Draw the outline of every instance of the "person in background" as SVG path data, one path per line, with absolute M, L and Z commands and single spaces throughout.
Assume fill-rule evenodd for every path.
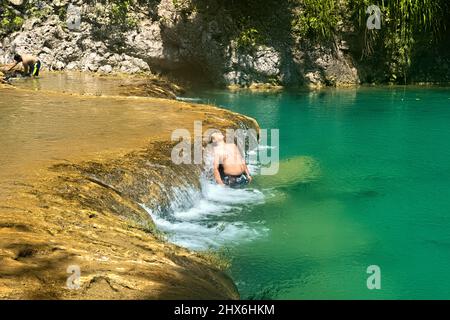
M 22 63 L 24 69 L 24 73 L 29 76 L 39 76 L 40 66 L 41 68 L 41 63 L 39 59 L 38 58 L 31 55 L 24 54 L 24 55 L 15 54 L 14 56 L 15 64 L 7 71 L 11 71 L 14 68 L 20 63 Z

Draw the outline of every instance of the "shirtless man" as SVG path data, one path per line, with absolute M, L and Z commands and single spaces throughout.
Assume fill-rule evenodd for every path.
M 25 74 L 29 76 L 38 76 L 41 65 L 41 63 L 39 59 L 38 58 L 31 55 L 24 54 L 24 55 L 15 54 L 13 59 L 17 62 L 8 70 L 10 71 L 14 68 L 20 63 L 23 65 Z
M 250 174 L 244 159 L 243 159 L 237 146 L 232 143 L 225 143 L 223 134 L 219 132 L 215 132 L 211 136 L 210 140 L 213 144 L 214 148 L 214 175 L 216 182 L 220 185 L 226 185 L 235 188 L 241 187 L 251 182 L 252 178 Z

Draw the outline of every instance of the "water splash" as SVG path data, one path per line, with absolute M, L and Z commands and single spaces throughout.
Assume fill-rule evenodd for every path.
M 201 177 L 201 190 L 174 190 L 175 198 L 171 206 L 171 212 L 164 215 L 157 211 L 153 211 L 144 205 L 141 206 L 150 213 L 158 229 L 166 233 L 170 242 L 195 250 L 203 250 L 222 247 L 253 240 L 262 236 L 268 231 L 263 222 L 258 221 L 252 222 L 239 218 L 250 212 L 249 207 L 264 203 L 264 194 L 260 191 L 253 189 L 235 189 L 219 186 L 203 177 Z
M 229 246 L 254 240 L 267 234 L 268 230 L 262 221 L 252 221 L 251 217 L 246 216 L 250 213 L 253 206 L 265 203 L 265 196 L 263 192 L 254 188 L 234 189 L 217 185 L 212 178 L 212 157 L 205 157 L 205 169 L 200 178 L 200 190 L 192 187 L 172 189 L 173 198 L 168 210 L 153 210 L 142 204 L 142 206 L 152 217 L 158 229 L 166 233 L 170 242 L 195 250 L 202 250 L 218 248 L 224 246 Z M 253 173 L 258 172 L 258 163 L 249 165 L 249 170 Z

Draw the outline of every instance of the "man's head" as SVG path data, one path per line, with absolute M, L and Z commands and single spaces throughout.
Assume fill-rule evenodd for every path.
M 22 58 L 21 55 L 17 54 L 14 55 L 14 60 L 17 62 L 22 62 Z
M 212 144 L 217 145 L 219 143 L 224 142 L 224 135 L 219 131 L 212 133 L 210 137 L 210 143 L 214 143 Z

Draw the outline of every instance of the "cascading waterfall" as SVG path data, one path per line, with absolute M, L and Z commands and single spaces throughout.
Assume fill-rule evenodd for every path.
M 266 234 L 268 230 L 261 221 L 249 222 L 239 218 L 251 212 L 250 207 L 256 205 L 264 203 L 266 197 L 262 191 L 254 189 L 250 186 L 244 189 L 233 189 L 217 185 L 212 178 L 212 156 L 206 155 L 204 169 L 200 176 L 200 189 L 192 187 L 172 187 L 170 192 L 173 196 L 169 208 L 162 210 L 153 210 L 142 204 L 142 206 L 152 217 L 158 229 L 166 233 L 169 241 L 194 250 L 216 249 L 222 247 L 253 240 Z M 248 168 L 254 175 L 258 170 L 258 163 L 250 163 Z

